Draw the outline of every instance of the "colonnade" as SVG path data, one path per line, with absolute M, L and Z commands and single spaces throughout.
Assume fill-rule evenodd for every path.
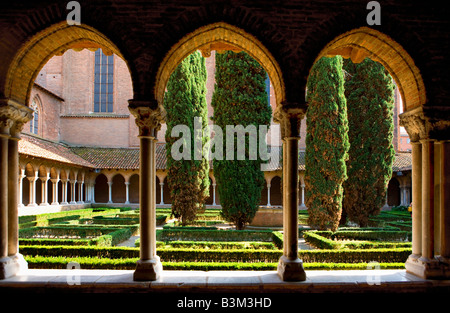
M 426 278 L 448 278 L 450 274 L 450 201 L 449 196 L 450 184 L 450 143 L 447 137 L 450 118 L 444 119 L 430 117 L 431 112 L 424 112 L 421 107 L 401 114 L 401 123 L 407 130 L 413 142 L 412 163 L 413 250 L 406 263 L 407 271 Z M 26 268 L 26 263 L 18 252 L 18 214 L 19 184 L 24 184 L 26 176 L 31 188 L 31 205 L 36 203 L 34 190 L 39 178 L 43 190 L 47 189 L 49 179 L 52 184 L 52 203 L 57 203 L 57 184 L 61 181 L 63 194 L 61 203 L 84 201 L 93 197 L 93 184 L 74 176 L 56 177 L 43 172 L 26 175 L 22 171 L 19 177 L 19 162 L 18 145 L 19 135 L 24 123 L 31 117 L 31 109 L 11 100 L 1 100 L 0 109 L 0 207 L 0 279 L 12 276 L 21 268 Z M 156 103 L 131 100 L 129 108 L 136 118 L 136 123 L 139 128 L 140 150 L 140 167 L 139 176 L 140 184 L 139 201 L 140 205 L 141 237 L 140 256 L 134 274 L 134 280 L 155 280 L 161 275 L 162 267 L 156 249 L 156 174 L 155 159 L 156 133 L 159 129 L 163 116 Z M 299 127 L 305 111 L 297 105 L 282 104 L 275 113 L 274 119 L 280 123 L 283 146 L 283 225 L 284 247 L 282 256 L 279 261 L 278 274 L 284 280 L 305 280 L 306 276 L 301 261 L 298 257 L 298 201 L 301 188 L 299 188 L 298 153 Z M 77 184 L 79 184 L 78 199 L 67 197 L 69 188 L 74 196 Z M 44 194 L 39 201 L 45 205 L 51 201 Z M 88 191 L 84 195 L 85 183 Z M 449 116 L 449 112 L 443 111 Z
M 24 105 L 8 99 L 0 99 L 0 203 L 0 280 L 14 275 L 22 269 L 27 268 L 27 264 L 22 256 L 19 252 L 18 237 L 18 183 L 19 177 L 18 173 L 19 161 L 18 143 L 24 124 L 31 119 L 33 110 Z
M 39 206 L 79 204 L 90 203 L 94 203 L 94 183 L 92 179 L 87 177 L 87 171 L 76 169 L 58 168 L 42 165 L 37 162 L 25 160 L 19 165 L 18 192 L 18 206 L 31 208 Z M 24 184 L 28 184 L 28 203 L 24 205 L 25 196 L 24 192 L 26 185 Z
M 439 108 L 434 111 L 418 108 L 400 115 L 401 122 L 408 132 L 412 142 L 412 215 L 413 221 L 412 252 L 405 264 L 407 271 L 424 278 L 450 278 L 450 161 L 450 143 L 448 136 L 450 123 L 448 118 L 450 114 L 448 110 Z M 446 116 L 447 120 L 439 120 Z

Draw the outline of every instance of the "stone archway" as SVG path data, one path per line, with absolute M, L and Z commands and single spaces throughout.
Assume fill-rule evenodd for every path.
M 141 190 L 148 190 L 140 193 L 141 231 L 141 237 L 140 256 L 134 276 L 134 280 L 154 280 L 159 277 L 161 270 L 161 264 L 156 253 L 156 244 L 155 240 L 156 226 L 152 221 L 155 215 L 155 193 L 154 178 L 156 174 L 155 160 L 156 156 L 156 142 L 157 134 L 165 117 L 163 105 L 163 98 L 167 82 L 172 72 L 183 59 L 195 50 L 200 49 L 204 55 L 208 55 L 210 50 L 220 50 L 245 51 L 263 66 L 268 74 L 273 85 L 277 103 L 274 118 L 281 126 L 284 150 L 283 167 L 286 197 L 283 205 L 286 217 L 284 225 L 284 253 L 279 262 L 278 273 L 283 280 L 305 280 L 306 276 L 301 261 L 298 257 L 298 146 L 300 127 L 300 122 L 304 115 L 304 109 L 300 106 L 304 99 L 290 99 L 286 102 L 284 83 L 280 67 L 267 48 L 257 39 L 243 30 L 223 22 L 219 22 L 202 27 L 190 33 L 177 42 L 168 52 L 158 68 L 155 80 L 154 99 L 143 100 L 139 99 L 133 99 L 129 101 L 129 109 L 136 118 L 136 123 L 139 128 L 141 163 L 140 172 Z
M 18 103 L 25 104 L 29 103 L 30 92 L 33 85 L 34 81 L 40 70 L 52 56 L 61 55 L 68 49 L 80 50 L 84 49 L 95 50 L 102 48 L 103 52 L 108 55 L 115 54 L 123 58 L 122 54 L 117 47 L 107 38 L 97 30 L 85 24 L 73 26 L 64 21 L 49 27 L 36 34 L 22 46 L 15 56 L 9 67 L 6 79 L 5 88 L 5 97 Z
M 341 55 L 345 58 L 350 58 L 355 63 L 361 62 L 367 57 L 382 64 L 389 72 L 396 82 L 402 98 L 404 112 L 400 116 L 400 123 L 407 131 L 412 143 L 412 198 L 413 221 L 412 252 L 405 265 L 407 271 L 424 278 L 448 277 L 450 265 L 450 240 L 448 240 L 450 233 L 450 202 L 448 198 L 450 166 L 448 166 L 450 154 L 450 145 L 448 139 L 450 124 L 450 112 L 448 108 L 429 104 L 423 79 L 419 69 L 412 58 L 404 48 L 390 37 L 376 30 L 366 27 L 362 27 L 347 32 L 338 36 L 326 45 L 319 54 L 316 59 L 326 56 Z
M 277 106 L 285 101 L 285 89 L 282 74 L 280 67 L 268 49 L 255 37 L 239 28 L 223 22 L 218 22 L 200 28 L 185 36 L 175 45 L 170 50 L 166 55 L 160 65 L 156 76 L 155 89 L 155 97 L 159 104 L 162 104 L 163 99 L 166 86 L 171 74 L 182 60 L 196 50 L 200 50 L 205 58 L 210 56 L 212 50 L 221 51 L 229 50 L 237 52 L 244 51 L 250 55 L 264 67 L 269 76 L 274 88 Z
M 337 37 L 325 46 L 319 54 L 316 59 L 317 60 L 324 56 L 331 56 L 340 55 L 346 58 L 351 58 L 352 62 L 356 63 L 360 63 L 367 57 L 382 64 L 386 68 L 397 83 L 402 99 L 404 107 L 404 111 L 423 106 L 427 100 L 424 83 L 419 70 L 411 56 L 407 53 L 401 45 L 388 36 L 374 29 L 367 27 L 362 27 L 347 32 Z

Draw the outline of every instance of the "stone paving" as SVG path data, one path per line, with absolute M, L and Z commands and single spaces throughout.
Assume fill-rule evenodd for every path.
M 282 282 L 275 271 L 164 271 L 159 279 L 155 281 L 139 282 L 133 281 L 133 270 L 54 270 L 28 269 L 16 276 L 0 281 L 0 292 L 35 292 L 39 293 L 54 292 L 75 292 L 79 293 L 106 292 L 110 293 L 115 292 L 149 293 L 156 292 L 194 292 L 271 293 L 320 293 L 324 292 L 349 293 L 375 292 L 381 293 L 430 292 L 443 292 L 450 293 L 450 280 L 435 281 L 422 279 L 408 273 L 404 270 L 362 270 L 340 271 L 306 271 L 307 279 L 303 282 Z

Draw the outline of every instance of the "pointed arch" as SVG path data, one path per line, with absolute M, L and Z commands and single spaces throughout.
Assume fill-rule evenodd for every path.
M 182 60 L 196 50 L 200 50 L 205 58 L 210 54 L 211 50 L 222 51 L 229 50 L 237 52 L 244 51 L 250 55 L 263 66 L 268 74 L 273 85 L 277 106 L 281 104 L 285 99 L 285 87 L 280 67 L 275 59 L 266 47 L 256 38 L 243 30 L 239 28 L 223 22 L 218 22 L 200 28 L 182 38 L 179 42 L 172 47 L 163 60 L 160 65 L 156 76 L 155 89 L 156 99 L 161 106 L 163 100 L 165 89 L 171 74 Z
M 386 34 L 368 27 L 361 27 L 342 34 L 338 36 L 326 45 L 319 54 L 315 61 L 324 56 L 330 56 L 341 55 L 345 58 L 351 58 L 352 62 L 357 63 L 362 61 L 367 57 L 382 64 L 389 72 L 396 82 L 399 88 L 403 103 L 403 111 L 405 112 L 414 108 L 423 106 L 427 101 L 425 86 L 419 69 L 412 58 L 403 47 Z
M 30 93 L 36 77 L 41 69 L 48 61 L 52 57 L 56 55 L 61 55 L 70 48 L 79 51 L 86 49 L 96 52 L 100 47 L 106 55 L 116 54 L 127 62 L 115 44 L 104 35 L 92 27 L 85 24 L 77 25 L 70 25 L 65 21 L 55 24 L 37 33 L 23 45 L 15 55 L 8 68 L 4 89 L 5 96 L 22 104 L 29 104 Z

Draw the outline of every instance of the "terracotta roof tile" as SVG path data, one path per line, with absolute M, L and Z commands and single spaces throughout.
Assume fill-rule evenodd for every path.
M 393 170 L 394 172 L 411 170 L 412 168 L 412 153 L 410 152 L 400 152 L 396 153 L 395 158 L 393 164 Z
M 22 135 L 23 140 L 19 141 L 19 153 L 29 155 L 93 168 L 108 169 L 139 169 L 139 148 L 108 148 L 86 147 L 70 147 L 64 144 L 46 140 L 27 134 Z M 396 153 L 393 165 L 393 171 L 411 170 L 412 161 L 410 152 Z M 282 150 L 280 146 L 271 146 L 268 153 L 273 152 L 278 154 L 278 158 L 270 158 L 266 171 L 282 170 Z M 167 160 L 165 146 L 164 142 L 156 144 L 156 169 L 165 169 Z M 299 151 L 299 170 L 305 170 L 305 151 Z M 212 161 L 209 166 L 212 168 Z
M 127 148 L 107 148 L 85 147 L 71 147 L 73 152 L 89 162 L 96 168 L 105 169 L 139 169 L 139 149 Z
M 18 149 L 20 154 L 25 155 L 51 160 L 69 164 L 77 165 L 87 167 L 93 167 L 93 165 L 83 158 L 76 154 L 72 152 L 71 148 L 65 144 L 56 142 L 49 140 L 44 139 L 30 134 L 22 133 L 21 136 L 22 139 L 18 142 Z

